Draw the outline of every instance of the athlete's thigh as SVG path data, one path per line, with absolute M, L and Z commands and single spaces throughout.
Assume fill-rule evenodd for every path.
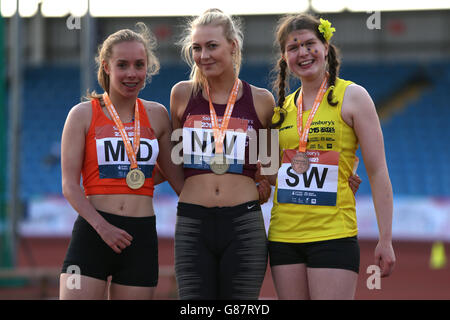
M 318 300 L 349 300 L 354 299 L 358 276 L 356 272 L 344 269 L 328 268 L 307 268 L 308 285 L 311 299 Z
M 217 299 L 218 295 L 218 264 L 216 255 L 209 249 L 208 244 L 205 240 L 210 238 L 205 235 L 207 227 L 206 222 L 199 218 L 178 215 L 175 232 L 175 271 L 178 289 L 178 295 L 181 300 Z
M 347 238 L 326 240 L 308 244 L 307 249 L 308 261 L 307 266 L 308 282 L 310 293 L 312 299 L 353 299 L 356 287 L 360 261 L 360 254 L 358 242 L 356 237 L 349 237 Z
M 259 296 L 261 287 L 263 283 L 267 267 L 268 253 L 266 233 L 263 224 L 259 228 L 255 222 L 261 214 L 260 212 L 251 212 L 240 218 L 245 221 L 234 228 L 235 237 L 223 252 L 220 261 L 220 272 L 219 299 L 257 300 Z
M 60 276 L 60 300 L 101 300 L 105 299 L 105 293 L 107 285 L 106 281 L 86 276 L 66 273 L 62 273 Z
M 296 264 L 276 265 L 271 267 L 272 276 L 277 294 L 280 300 L 309 300 L 309 292 L 307 276 L 307 270 L 306 265 L 302 263 L 303 264 Z
M 147 287 L 129 286 L 117 284 L 112 282 L 110 286 L 109 297 L 112 300 L 149 300 L 153 299 L 155 290 L 156 287 Z

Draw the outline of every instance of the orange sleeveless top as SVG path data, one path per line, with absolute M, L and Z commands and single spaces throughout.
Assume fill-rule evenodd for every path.
M 83 185 L 86 196 L 100 194 L 134 194 L 152 196 L 154 191 L 153 172 L 159 152 L 158 142 L 151 127 L 147 114 L 141 100 L 138 98 L 138 104 L 140 115 L 141 134 L 139 150 L 137 156 L 138 165 L 140 169 L 146 177 L 144 185 L 140 189 L 134 190 L 128 187 L 125 178 L 130 169 L 130 162 L 127 155 L 124 143 L 114 122 L 105 115 L 98 99 L 92 99 L 92 120 L 85 141 L 85 151 L 82 172 Z M 125 129 L 132 143 L 133 142 L 134 128 L 134 122 L 124 124 Z

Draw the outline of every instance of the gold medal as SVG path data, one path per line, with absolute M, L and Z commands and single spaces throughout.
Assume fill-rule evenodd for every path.
M 145 176 L 143 172 L 139 169 L 133 169 L 128 172 L 128 173 L 126 177 L 126 182 L 128 186 L 132 189 L 138 189 L 142 187 L 144 185 L 145 181 Z
M 211 158 L 210 163 L 210 167 L 213 172 L 218 175 L 222 175 L 228 171 L 229 165 L 226 160 L 226 157 L 221 152 L 220 154 L 216 154 Z
M 293 158 L 291 160 L 291 165 L 294 171 L 299 174 L 302 174 L 308 170 L 310 164 L 309 159 L 306 153 L 304 152 L 297 152 Z

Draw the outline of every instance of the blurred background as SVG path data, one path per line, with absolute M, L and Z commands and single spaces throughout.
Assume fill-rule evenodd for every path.
M 245 35 L 241 78 L 256 86 L 271 88 L 271 73 L 277 52 L 274 46 L 274 27 L 282 14 L 307 11 L 329 20 L 336 29 L 332 42 L 340 48 L 342 59 L 340 77 L 363 85 L 375 101 L 383 129 L 387 161 L 394 192 L 393 244 L 397 257 L 397 265 L 392 276 L 382 279 L 380 288 L 371 289 L 368 267 L 374 263 L 373 255 L 378 232 L 369 183 L 362 159 L 357 172 L 363 181 L 356 197 L 361 257 L 360 277 L 356 294 L 356 299 L 450 299 L 450 271 L 447 260 L 450 237 L 450 90 L 450 5 L 448 1 L 427 1 L 416 5 L 402 1 L 343 1 L 285 0 L 281 2 L 212 1 L 78 0 L 1 0 L 0 10 L 0 299 L 58 299 L 58 274 L 70 239 L 73 223 L 77 215 L 61 194 L 60 139 L 67 112 L 90 90 L 101 91 L 97 83 L 94 59 L 98 45 L 111 33 L 123 28 L 133 28 L 138 20 L 146 23 L 158 40 L 157 55 L 161 63 L 161 70 L 141 93 L 140 97 L 160 102 L 168 108 L 171 86 L 189 77 L 189 69 L 180 56 L 180 47 L 175 44 L 181 37 L 187 19 L 214 6 L 241 18 Z M 160 279 L 156 294 L 156 299 L 176 299 L 176 284 L 173 272 L 173 240 L 177 199 L 167 182 L 156 187 L 154 198 L 159 239 Z M 277 299 L 268 267 L 260 299 Z M 270 200 L 263 208 L 266 228 L 270 225 Z

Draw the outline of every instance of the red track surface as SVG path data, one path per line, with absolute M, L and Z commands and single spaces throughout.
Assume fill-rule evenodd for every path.
M 376 243 L 372 241 L 360 240 L 361 256 L 361 263 L 359 279 L 356 294 L 356 299 L 376 300 L 387 299 L 450 299 L 450 266 L 436 270 L 429 269 L 429 263 L 431 248 L 431 242 L 415 242 L 397 241 L 393 243 L 397 258 L 397 263 L 393 273 L 390 277 L 381 279 L 381 289 L 369 290 L 365 284 L 370 274 L 366 273 L 367 267 L 373 263 L 373 253 Z M 65 238 L 29 238 L 21 241 L 18 257 L 18 266 L 29 267 L 33 262 L 35 266 L 57 267 L 61 266 L 69 240 Z M 0 287 L 0 299 L 35 299 L 58 298 L 57 278 L 43 289 L 35 285 L 31 285 L 12 287 Z M 156 299 L 175 299 L 176 295 L 174 277 L 161 276 L 156 293 Z M 161 266 L 173 266 L 173 239 L 159 238 L 159 261 Z M 276 299 L 276 296 L 269 267 L 266 276 L 261 292 L 261 299 Z M 446 243 L 447 258 L 449 255 L 449 244 Z

